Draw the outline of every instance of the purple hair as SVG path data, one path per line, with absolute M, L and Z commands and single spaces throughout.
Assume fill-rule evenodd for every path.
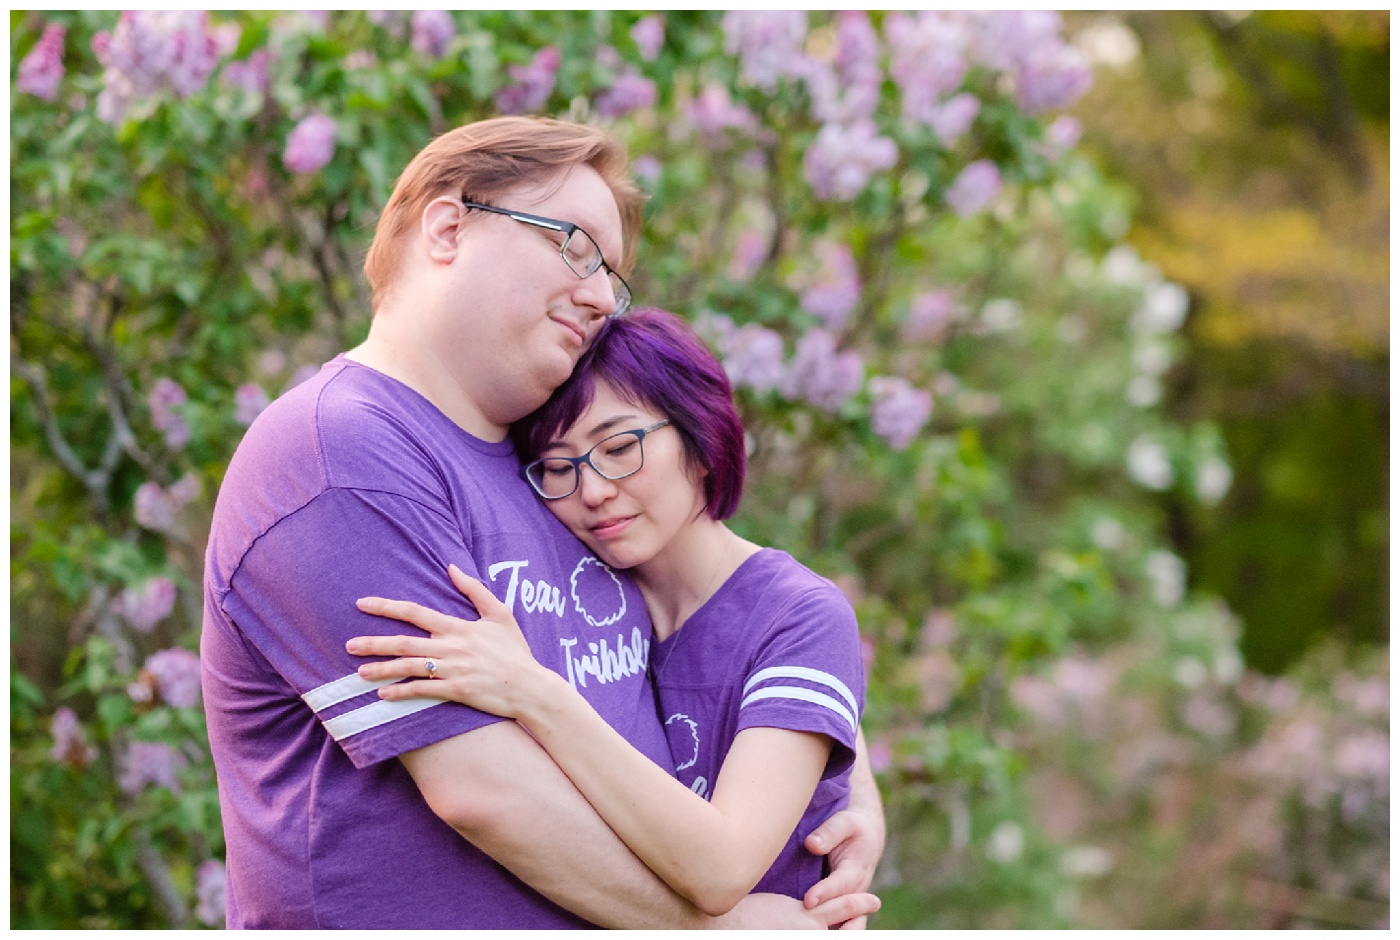
M 685 321 L 674 314 L 654 308 L 640 308 L 606 322 L 568 380 L 535 412 L 512 425 L 510 433 L 521 461 L 534 460 L 546 446 L 574 424 L 592 402 L 597 381 L 604 382 L 626 401 L 655 409 L 668 418 L 681 437 L 688 461 L 704 470 L 705 509 L 710 517 L 719 521 L 734 515 L 741 497 L 746 465 L 743 426 L 733 403 L 732 388 L 722 366 Z

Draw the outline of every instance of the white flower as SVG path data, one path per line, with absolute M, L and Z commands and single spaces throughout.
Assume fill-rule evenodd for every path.
M 1195 488 L 1197 496 L 1205 503 L 1214 504 L 1220 501 L 1228 491 L 1232 482 L 1232 470 L 1228 463 L 1217 457 L 1211 457 L 1197 467 L 1195 479 Z
M 1144 281 L 1148 269 L 1146 265 L 1142 262 L 1135 249 L 1128 245 L 1119 245 L 1109 251 L 1105 256 L 1101 264 L 1104 276 L 1111 282 L 1122 284 L 1130 284 Z
M 1121 523 L 1111 518 L 1103 518 L 1096 521 L 1091 528 L 1090 537 L 1096 546 L 1106 551 L 1111 551 L 1122 547 L 1126 535 L 1126 531 Z
M 1174 671 L 1174 676 L 1177 682 L 1185 688 L 1192 689 L 1199 687 L 1208 679 L 1209 675 L 1207 668 L 1200 660 L 1193 657 L 1184 657 L 1177 661 Z
M 1155 376 L 1145 374 L 1136 376 L 1131 380 L 1125 393 L 1125 400 L 1131 405 L 1141 408 L 1148 408 L 1154 406 L 1162 400 L 1162 391 L 1161 384 Z
M 1143 333 L 1169 333 L 1179 329 L 1184 322 L 1189 306 L 1189 295 L 1180 285 L 1165 281 L 1152 284 L 1145 288 L 1142 302 L 1133 317 L 1133 329 Z
M 1024 851 L 1024 834 L 1020 825 L 1010 820 L 1001 823 L 995 828 L 988 840 L 986 852 L 991 860 L 1005 864 L 1013 863 L 1021 857 Z
M 1084 845 L 1070 847 L 1061 857 L 1059 866 L 1062 874 L 1072 878 L 1089 878 L 1101 876 L 1111 869 L 1113 862 L 1112 854 L 1098 846 Z
M 1179 604 L 1185 594 L 1186 568 L 1184 561 L 1170 552 L 1160 550 L 1149 553 L 1145 563 L 1146 574 L 1151 584 L 1151 590 L 1154 601 L 1164 607 L 1171 607 Z
M 988 301 L 982 309 L 981 314 L 982 323 L 988 331 L 995 333 L 1009 332 L 1015 329 L 1020 325 L 1022 318 L 1021 305 L 1014 300 L 1002 298 Z
M 1166 448 L 1161 444 L 1146 437 L 1139 437 L 1130 445 L 1127 456 L 1127 472 L 1132 479 L 1149 489 L 1161 491 L 1166 489 L 1172 485 L 1174 477 Z

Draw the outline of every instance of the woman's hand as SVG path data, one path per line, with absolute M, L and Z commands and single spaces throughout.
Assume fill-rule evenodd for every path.
M 391 701 L 427 697 L 457 701 L 499 716 L 515 718 L 528 708 L 541 674 L 554 675 L 536 662 L 510 610 L 495 597 L 485 585 L 451 565 L 449 571 L 454 584 L 479 612 L 481 620 L 470 621 L 445 614 L 412 602 L 370 597 L 357 600 L 357 608 L 367 613 L 411 623 L 432 636 L 359 636 L 347 641 L 346 651 L 359 656 L 395 656 L 400 658 L 360 665 L 358 675 L 369 681 L 411 679 L 379 688 L 379 697 Z

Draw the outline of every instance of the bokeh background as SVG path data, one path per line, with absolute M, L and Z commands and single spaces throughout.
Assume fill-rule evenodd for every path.
M 11 922 L 13 927 L 222 927 L 222 835 L 197 686 L 202 550 L 218 482 L 242 431 L 269 400 L 366 333 L 369 306 L 358 264 L 397 172 L 435 132 L 498 112 L 548 114 L 607 125 L 626 141 L 650 198 L 634 293 L 690 317 L 727 364 L 751 434 L 753 477 L 736 525 L 837 580 L 858 609 L 872 678 L 865 722 L 891 826 L 873 927 L 1384 927 L 1389 925 L 1389 12 L 1379 11 L 1210 13 L 220 12 L 15 11 L 10 14 L 11 304 Z

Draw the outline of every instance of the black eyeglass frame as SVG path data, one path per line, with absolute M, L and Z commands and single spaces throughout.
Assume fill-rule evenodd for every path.
M 603 252 L 591 235 L 581 226 L 574 223 L 488 205 L 468 200 L 464 194 L 462 201 L 464 208 L 481 210 L 506 216 L 524 224 L 559 232 L 565 236 L 560 248 L 560 257 L 574 274 L 581 279 L 585 279 L 601 268 L 616 279 L 621 288 L 621 293 L 614 288 L 615 307 L 610 316 L 621 317 L 630 309 L 632 298 L 630 286 L 622 276 L 606 262 Z M 598 263 L 592 269 L 581 273 L 570 260 L 567 254 L 568 246 L 575 233 L 581 233 L 595 249 Z
M 610 435 L 597 443 L 584 454 L 578 457 L 561 457 L 555 456 L 538 459 L 522 466 L 519 471 L 520 475 L 543 500 L 554 500 L 567 498 L 575 494 L 581 484 L 581 466 L 587 464 L 603 479 L 613 481 L 624 479 L 640 471 L 644 467 L 645 457 L 644 438 L 649 434 L 671 424 L 669 419 L 662 420 L 645 428 L 623 431 Z M 594 451 L 617 438 L 629 436 L 636 436 L 641 458 L 636 468 L 616 476 L 610 476 L 599 468 L 591 459 Z M 562 461 L 572 464 L 574 472 L 574 486 L 566 493 L 555 496 L 547 495 L 530 475 L 530 468 L 543 464 L 547 461 Z

